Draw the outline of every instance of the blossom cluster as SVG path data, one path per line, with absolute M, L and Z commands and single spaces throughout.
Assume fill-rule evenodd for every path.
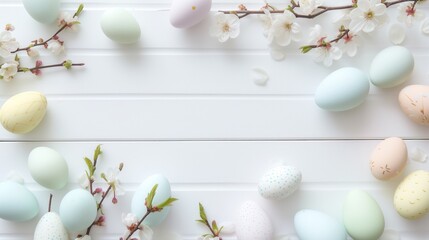
M 429 34 L 429 18 L 424 19 L 425 15 L 422 10 L 418 9 L 417 5 L 423 3 L 425 0 L 401 0 L 393 1 L 371 0 L 351 0 L 349 5 L 329 7 L 323 5 L 323 0 L 292 0 L 286 9 L 278 9 L 266 2 L 260 10 L 249 10 L 243 5 L 239 5 L 239 10 L 225 11 L 220 11 L 214 15 L 213 25 L 210 30 L 211 35 L 222 42 L 239 37 L 240 30 L 240 19 L 253 14 L 258 14 L 263 27 L 263 33 L 270 47 L 271 56 L 277 60 L 285 59 L 285 47 L 294 42 L 300 42 L 304 39 L 310 40 L 300 49 L 304 53 L 312 51 L 315 56 L 315 61 L 322 62 L 326 66 L 331 66 L 333 62 L 340 59 L 344 55 L 351 57 L 355 56 L 362 41 L 360 40 L 362 33 L 372 33 L 388 22 L 387 8 L 397 5 L 397 21 L 410 28 L 416 23 L 421 22 L 420 29 L 425 35 Z M 338 32 L 335 38 L 331 38 L 323 31 L 323 27 L 317 23 L 311 28 L 307 37 L 298 21 L 298 18 L 313 19 L 327 12 L 341 10 L 346 11 L 344 15 L 334 21 L 338 26 Z M 398 44 L 402 43 L 406 32 L 395 24 L 390 30 L 389 35 L 393 43 Z
M 41 69 L 55 67 L 65 67 L 67 70 L 73 66 L 80 66 L 84 64 L 74 64 L 69 60 L 63 61 L 62 63 L 50 65 L 44 65 L 42 61 L 38 59 L 40 56 L 39 50 L 35 47 L 42 47 L 55 55 L 59 55 L 64 53 L 64 40 L 60 39 L 58 34 L 65 29 L 75 29 L 78 24 L 78 17 L 83 9 L 83 5 L 80 5 L 76 13 L 73 15 L 67 12 L 61 13 L 58 22 L 58 26 L 60 29 L 50 38 L 46 40 L 39 38 L 33 41 L 28 46 L 20 48 L 20 44 L 12 34 L 15 28 L 12 24 L 7 24 L 4 29 L 5 30 L 0 31 L 0 80 L 9 81 L 15 78 L 16 75 L 20 72 L 30 72 L 36 75 L 41 75 Z M 35 66 L 31 68 L 21 66 L 20 58 L 18 55 L 19 52 L 24 52 L 31 58 L 35 59 Z

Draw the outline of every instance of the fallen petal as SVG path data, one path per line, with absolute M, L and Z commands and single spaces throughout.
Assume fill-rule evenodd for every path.
M 429 18 L 425 18 L 422 22 L 420 28 L 422 33 L 426 35 L 429 35 Z
M 428 155 L 421 149 L 417 147 L 412 150 L 410 155 L 410 159 L 417 162 L 423 162 L 421 163 L 427 162 L 428 158 Z
M 405 29 L 402 25 L 398 24 L 395 24 L 391 26 L 389 30 L 389 38 L 392 43 L 396 45 L 402 44 L 404 41 L 406 36 Z
M 265 86 L 267 83 L 269 79 L 269 77 L 267 73 L 264 69 L 258 68 L 253 68 L 251 72 L 251 78 L 255 84 L 261 86 Z

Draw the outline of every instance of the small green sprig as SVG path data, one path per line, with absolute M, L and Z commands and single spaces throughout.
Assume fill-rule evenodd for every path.
M 177 201 L 179 199 L 170 197 L 165 200 L 161 203 L 157 205 L 153 205 L 153 201 L 156 195 L 157 187 L 158 189 L 158 184 L 155 184 L 145 199 L 145 203 L 144 203 L 147 209 L 147 210 L 146 214 L 142 217 L 134 229 L 130 230 L 130 232 L 125 239 L 125 240 L 129 240 L 136 231 L 139 230 L 144 221 L 150 214 L 163 211 L 166 207 L 172 206 L 173 202 Z M 119 238 L 122 240 L 125 238 Z
M 213 238 L 217 237 L 220 239 L 218 240 L 222 240 L 222 237 L 221 239 L 220 235 L 224 227 L 222 226 L 219 228 L 216 221 L 215 220 L 211 221 L 211 225 L 207 215 L 204 206 L 200 203 L 199 202 L 199 207 L 200 219 L 196 220 L 196 221 L 205 225 L 210 231 L 210 233 L 204 234 L 203 233 L 202 237 L 209 237 Z

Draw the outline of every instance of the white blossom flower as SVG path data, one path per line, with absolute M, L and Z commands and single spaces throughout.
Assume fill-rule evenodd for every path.
M 350 30 L 354 33 L 361 31 L 367 32 L 371 32 L 375 30 L 377 26 L 379 26 L 385 23 L 387 19 L 386 10 L 386 5 L 380 2 L 380 0 L 358 0 L 358 7 L 352 10 L 350 14 L 351 20 L 350 26 Z
M 152 240 L 153 238 L 154 233 L 152 229 L 149 226 L 142 224 L 140 227 L 143 229 L 139 230 L 139 236 L 141 240 Z
M 340 49 L 350 57 L 354 57 L 357 53 L 358 48 L 360 44 L 360 41 L 359 36 L 352 33 L 350 33 L 348 34 L 342 38 L 339 44 Z
M 91 236 L 87 235 L 84 235 L 84 236 L 76 238 L 75 240 L 91 240 Z
M 322 27 L 318 24 L 311 28 L 310 39 L 311 39 L 311 43 L 320 46 L 316 48 L 315 48 L 311 51 L 315 53 L 315 61 L 318 62 L 323 62 L 324 65 L 328 67 L 331 66 L 334 60 L 339 60 L 342 56 L 342 52 L 340 48 L 330 43 L 325 41 L 326 40 L 326 36 L 323 32 Z
M 265 14 L 258 15 L 260 20 L 262 21 L 264 32 L 263 31 L 264 36 L 268 38 L 270 35 L 271 39 L 268 39 L 269 42 L 272 42 L 272 38 L 274 36 L 269 34 L 272 26 L 273 18 L 271 12 L 266 8 L 263 9 L 264 13 Z
M 66 24 L 73 30 L 75 30 L 77 25 L 78 24 L 73 24 L 77 22 L 78 22 L 78 17 L 73 14 L 69 12 L 61 12 L 59 17 L 57 21 L 58 26 L 62 27 L 62 26 Z
M 122 214 L 122 222 L 126 227 L 130 227 L 134 225 L 138 224 L 139 220 L 137 217 L 137 216 L 132 213 L 127 213 L 129 214 Z
M 1 65 L 0 72 L 0 78 L 6 81 L 11 81 L 18 72 L 18 69 L 19 63 L 15 61 L 9 61 L 11 62 L 7 62 Z
M 19 48 L 19 44 L 12 36 L 12 35 L 10 31 L 4 31 L 0 32 L 0 58 L 7 58 L 11 56 L 11 52 L 14 51 Z
M 240 25 L 239 18 L 234 14 L 232 14 L 216 13 L 214 17 L 215 19 L 214 23 L 211 28 L 210 31 L 210 35 L 218 38 L 219 42 L 225 42 L 229 39 L 232 39 L 237 38 L 240 32 Z
M 51 51 L 54 55 L 58 55 L 64 52 L 64 47 L 63 43 L 57 40 L 55 40 L 53 41 L 48 43 L 48 45 L 47 49 Z
M 132 231 L 138 227 L 139 228 L 139 233 L 138 233 L 141 240 L 152 240 L 154 232 L 153 231 L 150 227 L 144 224 L 142 224 L 138 226 L 139 220 L 134 214 L 130 213 L 126 214 L 122 214 L 122 222 L 127 228 L 127 230 L 124 235 L 125 237 L 129 235 Z
M 317 8 L 323 4 L 323 0 L 299 0 L 299 8 L 303 14 L 308 15 L 314 12 Z
M 294 14 L 287 10 L 285 10 L 284 13 L 278 16 L 273 20 L 270 32 L 268 38 L 269 40 L 273 39 L 278 45 L 282 46 L 286 46 L 290 44 L 292 40 L 295 41 L 299 41 L 301 36 L 301 28 L 299 24 L 295 22 L 296 18 Z
M 78 178 L 78 182 L 81 187 L 85 189 L 88 189 L 90 184 L 87 174 L 85 172 Z
M 39 55 L 39 51 L 35 49 L 31 48 L 30 48 L 26 51 L 28 56 L 34 58 L 38 57 Z
M 120 170 L 118 169 L 109 168 L 106 172 L 105 176 L 108 182 L 108 183 L 112 188 L 116 196 L 117 195 L 123 195 L 126 193 L 120 184 L 118 176 L 120 172 Z
M 400 22 L 405 23 L 408 27 L 412 26 L 414 22 L 423 20 L 425 15 L 422 11 L 415 8 L 413 8 L 413 3 L 403 3 L 398 6 L 398 8 L 399 14 L 397 20 Z

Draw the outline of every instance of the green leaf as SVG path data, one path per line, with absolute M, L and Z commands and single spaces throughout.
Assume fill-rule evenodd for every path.
M 204 220 L 200 219 L 198 220 L 196 220 L 194 221 L 199 222 L 205 225 L 206 223 Z
M 222 225 L 220 229 L 219 229 L 217 234 L 219 235 L 223 229 L 225 227 L 223 226 Z
M 161 210 L 166 207 L 171 206 L 173 205 L 171 204 L 179 199 L 173 198 L 169 198 L 167 199 L 163 202 L 160 204 L 155 207 L 157 207 Z
M 146 206 L 148 209 L 152 209 L 153 207 L 153 200 L 156 194 L 157 188 L 158 188 L 158 184 L 155 184 L 145 200 L 146 202 Z
M 204 207 L 203 206 L 200 202 L 199 204 L 199 208 L 200 216 L 202 220 L 207 221 L 207 218 Z
M 96 148 L 94 152 L 94 161 L 97 161 L 100 154 L 101 155 L 102 153 L 101 148 L 101 144 L 99 144 Z
M 63 66 L 67 69 L 71 69 L 73 65 L 71 60 L 67 60 L 63 62 Z
M 82 12 L 84 8 L 84 5 L 82 4 L 80 4 L 77 10 L 74 15 L 75 16 L 79 16 Z
M 89 173 L 89 177 L 92 177 L 94 173 L 94 167 L 92 162 L 89 158 L 85 157 L 84 159 L 86 164 L 88 168 Z
M 306 53 L 310 52 L 313 48 L 312 46 L 303 46 L 299 49 L 301 49 L 301 52 L 305 54 Z
M 215 220 L 213 220 L 212 223 L 212 227 L 215 233 L 216 233 L 220 230 L 219 229 Z

